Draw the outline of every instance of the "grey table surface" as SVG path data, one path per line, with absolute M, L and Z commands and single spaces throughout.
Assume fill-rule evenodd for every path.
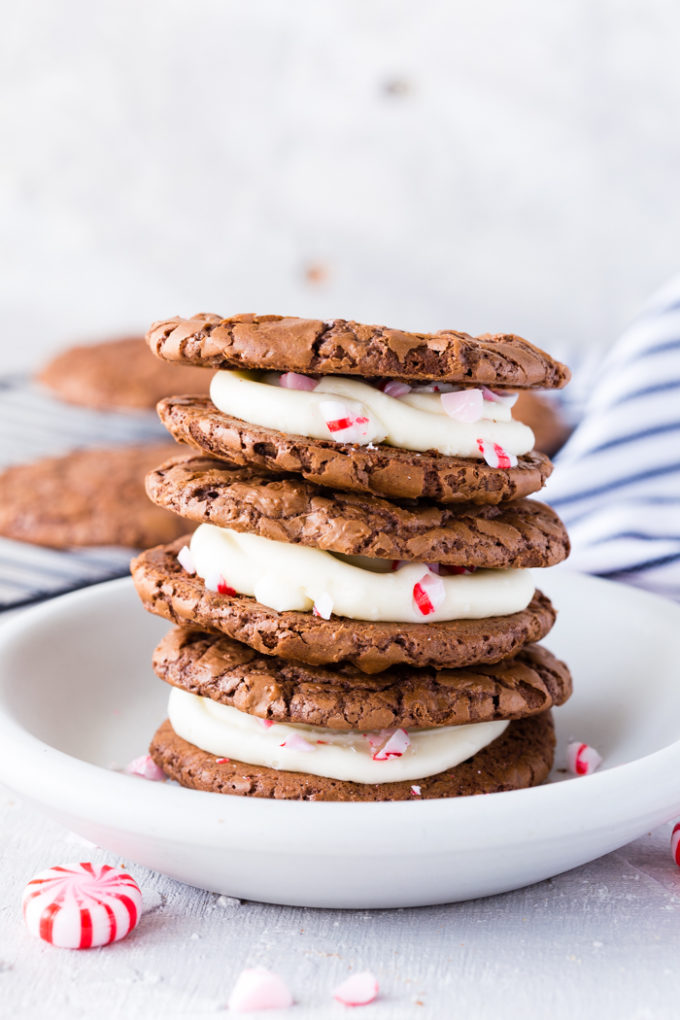
M 82 1018 L 148 1020 L 158 1017 L 199 1017 L 224 1011 L 232 985 L 242 967 L 261 964 L 283 975 L 296 999 L 293 1009 L 256 1015 L 308 1018 L 340 1017 L 347 1009 L 331 1000 L 331 990 L 352 971 L 371 969 L 381 984 L 380 1000 L 360 1011 L 361 1018 L 513 1018 L 550 1017 L 558 1020 L 584 1013 L 599 1020 L 663 1020 L 680 1016 L 680 873 L 669 852 L 670 826 L 665 826 L 588 865 L 523 890 L 485 899 L 421 909 L 350 911 L 293 908 L 233 900 L 184 885 L 87 844 L 0 788 L 0 1016 L 18 1020 Z M 137 928 L 126 940 L 102 949 L 78 952 L 55 949 L 28 935 L 21 920 L 20 899 L 25 881 L 44 867 L 76 860 L 127 864 L 142 888 L 146 909 Z

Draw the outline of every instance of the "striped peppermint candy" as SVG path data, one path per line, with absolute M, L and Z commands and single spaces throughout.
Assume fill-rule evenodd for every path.
M 84 949 L 106 945 L 123 938 L 137 925 L 142 909 L 142 894 L 137 884 L 130 874 L 124 870 L 106 865 L 100 866 L 87 862 L 48 868 L 36 875 L 26 886 L 22 898 L 22 906 L 25 923 L 30 933 L 57 947 L 76 949 Z
M 569 744 L 567 748 L 568 769 L 575 775 L 581 776 L 591 774 L 599 767 L 603 760 L 601 756 L 594 748 L 587 744 L 576 741 Z
M 336 441 L 350 443 L 360 443 L 367 438 L 369 433 L 370 419 L 366 414 L 362 405 L 352 401 L 343 401 L 335 399 L 331 399 L 320 402 L 320 410 L 328 430 Z
M 499 444 L 479 438 L 475 441 L 479 450 L 487 464 L 493 468 L 500 468 L 505 469 L 516 467 L 518 462 L 517 457 L 513 454 L 507 452 Z
M 433 614 L 441 606 L 445 599 L 445 590 L 444 583 L 438 575 L 428 572 L 414 585 L 412 594 L 415 607 L 421 615 L 426 616 Z
M 676 823 L 672 831 L 671 840 L 671 851 L 676 864 L 680 868 L 680 823 Z

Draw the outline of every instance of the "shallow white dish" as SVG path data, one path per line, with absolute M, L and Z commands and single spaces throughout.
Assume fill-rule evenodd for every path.
M 167 690 L 149 668 L 151 651 L 169 625 L 142 611 L 129 578 L 99 585 L 26 611 L 0 627 L 0 780 L 73 830 L 115 853 L 191 884 L 238 897 L 290 904 L 338 907 L 390 907 L 439 903 L 498 893 L 544 879 L 606 853 L 680 813 L 680 693 L 675 638 L 680 626 L 680 606 L 627 587 L 558 570 L 541 572 L 540 584 L 560 609 L 559 622 L 545 643 L 572 666 L 576 692 L 571 702 L 555 712 L 560 744 L 555 765 L 564 765 L 564 743 L 572 737 L 595 745 L 606 759 L 599 773 L 530 790 L 461 799 L 385 804 L 286 803 L 209 794 L 125 776 L 112 770 L 144 751 L 155 728 L 164 717 Z

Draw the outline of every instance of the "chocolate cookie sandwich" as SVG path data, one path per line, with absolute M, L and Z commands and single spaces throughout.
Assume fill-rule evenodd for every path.
M 177 440 L 238 464 L 296 473 L 325 487 L 377 494 L 393 498 L 423 498 L 445 503 L 494 503 L 522 497 L 541 489 L 551 469 L 547 456 L 533 452 L 534 438 L 530 429 L 512 418 L 511 407 L 517 397 L 505 388 L 558 387 L 568 382 L 568 369 L 523 339 L 512 335 L 474 338 L 462 333 L 413 334 L 338 320 L 330 322 L 272 316 L 237 316 L 226 320 L 209 315 L 158 322 L 146 337 L 153 352 L 167 360 L 219 369 L 211 381 L 210 398 L 168 397 L 158 405 L 161 419 Z
M 162 400 L 158 411 L 172 433 L 201 452 L 173 458 L 149 474 L 146 488 L 154 502 L 199 525 L 190 540 L 150 549 L 131 565 L 135 584 L 146 608 L 182 627 L 156 651 L 156 671 L 172 685 L 169 716 L 152 741 L 152 756 L 165 772 L 186 785 L 229 793 L 302 799 L 384 800 L 491 792 L 540 783 L 549 772 L 554 741 L 550 709 L 570 696 L 571 684 L 567 668 L 535 644 L 554 624 L 554 609 L 536 587 L 530 568 L 554 565 L 568 555 L 568 537 L 551 510 L 523 496 L 538 489 L 551 467 L 546 457 L 532 453 L 533 433 L 511 417 L 514 397 L 506 387 L 563 386 L 568 371 L 518 336 L 473 338 L 461 333 L 410 334 L 352 323 L 246 316 L 225 320 L 208 316 L 157 324 L 148 335 L 153 349 L 167 359 L 219 369 L 211 384 L 211 398 L 175 397 Z
M 171 631 L 154 653 L 156 674 L 171 685 L 169 717 L 152 739 L 150 754 L 168 776 L 192 788 L 253 796 L 310 800 L 394 800 L 495 792 L 534 784 L 545 779 L 551 764 L 554 740 L 549 708 L 564 702 L 571 692 L 569 671 L 545 649 L 531 645 L 515 658 L 496 665 L 444 671 L 397 668 L 369 678 L 352 668 L 313 669 L 259 654 L 237 642 L 189 629 Z

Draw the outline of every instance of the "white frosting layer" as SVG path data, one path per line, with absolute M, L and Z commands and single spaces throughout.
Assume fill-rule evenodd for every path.
M 287 389 L 276 385 L 276 375 L 223 370 L 216 373 L 211 384 L 210 395 L 215 406 L 225 413 L 250 423 L 289 434 L 356 444 L 382 443 L 414 451 L 435 450 L 445 455 L 480 458 L 479 439 L 500 445 L 507 453 L 520 457 L 534 448 L 534 435 L 529 427 L 512 419 L 510 409 L 500 402 L 483 401 L 483 419 L 473 423 L 456 421 L 445 412 L 439 393 L 410 393 L 402 397 L 391 397 L 361 380 L 331 376 L 322 378 L 313 391 Z M 360 426 L 348 430 L 330 431 L 327 418 L 343 417 L 343 407 L 354 417 L 365 419 Z
M 477 619 L 514 613 L 526 608 L 535 592 L 531 572 L 527 570 L 479 570 L 469 574 L 439 577 L 430 575 L 436 588 L 443 589 L 443 598 L 433 613 L 422 615 L 414 601 L 414 587 L 429 571 L 423 563 L 405 564 L 395 571 L 381 572 L 356 565 L 328 552 L 296 544 L 276 541 L 203 523 L 193 534 L 190 548 L 196 571 L 210 589 L 217 590 L 219 578 L 237 592 L 255 597 L 257 601 L 280 612 L 288 610 L 310 611 L 315 605 L 326 618 L 331 610 L 336 615 L 358 620 L 419 623 L 463 619 Z
M 415 780 L 436 774 L 458 765 L 500 736 L 509 724 L 505 721 L 436 728 L 409 732 L 409 745 L 399 757 L 390 757 L 385 760 L 373 760 L 374 752 L 389 738 L 389 733 L 364 735 L 358 732 L 338 733 L 324 728 L 276 723 L 265 726 L 262 720 L 226 705 L 174 688 L 170 693 L 168 713 L 173 729 L 179 736 L 203 750 L 216 756 L 281 770 L 310 773 L 318 776 L 362 783 L 393 782 L 403 780 Z M 293 738 L 293 747 L 280 746 Z M 305 750 L 298 747 L 301 742 L 312 747 Z

